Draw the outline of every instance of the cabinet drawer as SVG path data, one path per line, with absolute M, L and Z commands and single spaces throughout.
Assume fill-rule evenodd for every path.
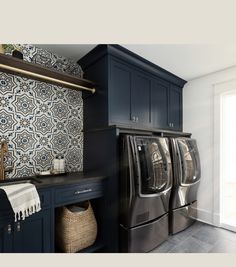
M 73 185 L 55 189 L 55 204 L 67 204 L 74 203 L 102 196 L 102 182 L 95 182 L 97 183 L 92 183 L 80 185 Z
M 41 204 L 41 208 L 46 208 L 51 206 L 51 191 L 49 190 L 39 190 L 38 193 L 40 198 Z

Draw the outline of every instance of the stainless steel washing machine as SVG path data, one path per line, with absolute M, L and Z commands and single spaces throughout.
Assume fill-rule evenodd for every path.
M 121 145 L 121 161 L 120 184 L 120 252 L 147 252 L 152 250 L 168 238 L 168 223 L 169 201 L 172 184 L 172 171 L 171 158 L 169 150 L 168 138 L 145 136 L 141 136 L 123 135 Z
M 171 192 L 170 203 L 170 219 L 169 226 L 171 235 L 181 231 L 185 229 L 189 226 L 194 222 L 196 217 L 197 195 L 201 174 L 201 170 L 199 152 L 198 153 L 197 143 L 195 139 L 179 137 L 180 138 L 170 138 L 171 152 L 172 156 L 173 176 L 173 184 Z

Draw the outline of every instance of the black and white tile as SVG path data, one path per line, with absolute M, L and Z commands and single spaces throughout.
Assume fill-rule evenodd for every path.
M 23 55 L 23 59 L 26 61 L 42 65 L 46 67 L 54 69 L 58 71 L 65 72 L 69 74 L 74 75 L 81 77 L 83 76 L 83 72 L 81 68 L 74 60 L 66 58 L 62 56 L 54 54 L 41 48 L 28 44 L 15 44 L 11 45 L 6 49 L 5 54 L 12 55 L 13 50 L 17 49 L 21 51 Z
M 83 104 L 81 92 L 13 75 L 0 72 L 0 138 L 8 141 L 10 156 L 5 159 L 5 165 L 14 167 L 12 172 L 9 174 L 9 178 L 26 176 L 30 176 L 39 171 L 49 170 L 52 166 L 52 162 L 55 157 L 61 158 L 65 158 L 67 171 L 81 171 L 83 164 Z M 34 47 L 30 45 L 19 45 L 23 50 L 24 60 L 36 62 L 60 71 L 71 72 L 75 75 L 82 75 L 82 71 L 79 66 L 77 71 L 74 64 L 71 61 Z M 7 53 L 11 53 L 10 49 Z

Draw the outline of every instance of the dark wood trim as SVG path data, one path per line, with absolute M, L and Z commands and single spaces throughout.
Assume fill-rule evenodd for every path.
M 26 71 L 29 71 L 37 74 L 46 76 L 51 78 L 56 79 L 75 84 L 81 86 L 93 89 L 95 87 L 94 83 L 88 80 L 76 77 L 76 76 L 71 75 L 47 68 L 38 64 L 30 63 L 14 57 L 8 55 L 0 54 L 0 64 L 2 64 L 19 69 Z M 57 85 L 76 90 L 80 90 L 73 87 L 74 86 L 65 85 L 59 82 L 51 81 L 47 81 L 41 78 L 29 76 L 31 75 L 21 74 L 17 72 L 5 69 L 0 67 L 0 71 L 16 75 L 45 82 Z

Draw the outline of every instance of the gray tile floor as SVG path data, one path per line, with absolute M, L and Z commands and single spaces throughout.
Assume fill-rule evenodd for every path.
M 181 232 L 172 236 L 169 236 L 168 240 L 163 243 L 158 247 L 150 252 L 153 253 L 213 253 L 236 253 L 236 233 L 220 228 L 219 228 L 206 224 L 196 221 L 192 226 Z

